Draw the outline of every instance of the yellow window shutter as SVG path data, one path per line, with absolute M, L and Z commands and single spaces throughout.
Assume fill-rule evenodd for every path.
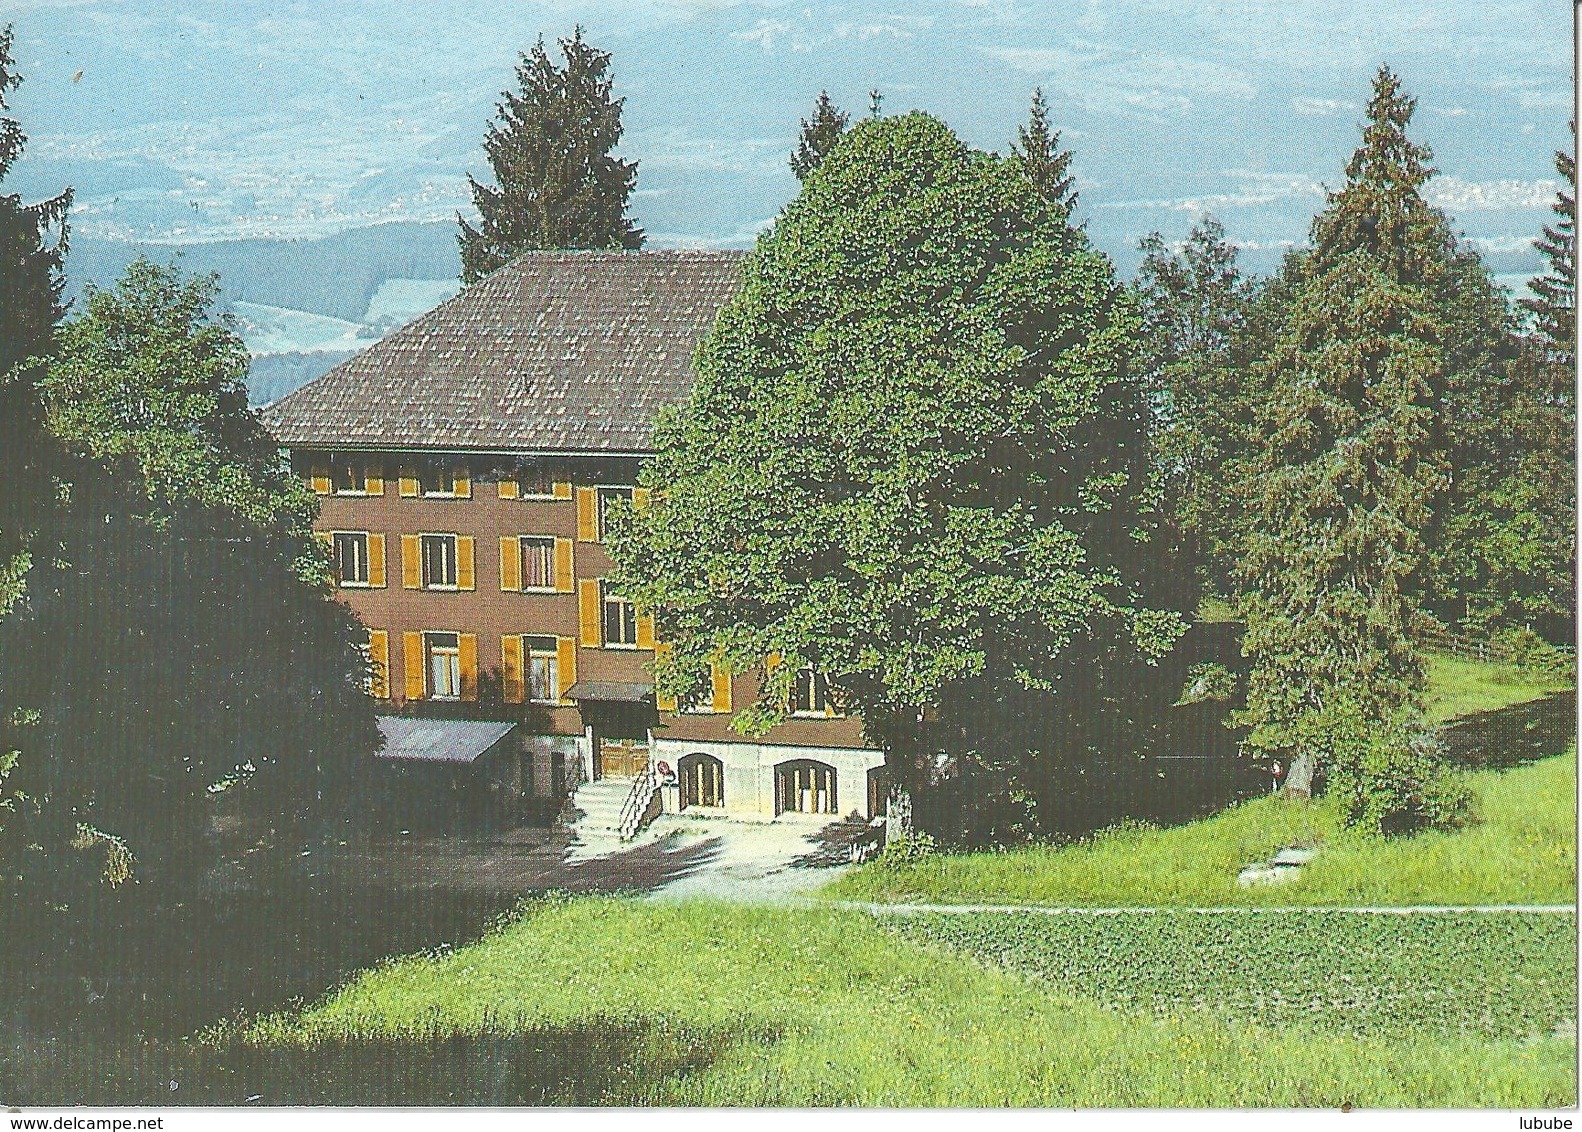
M 569 500 L 573 498 L 572 486 L 570 482 L 554 482 L 552 486 L 552 498 L 559 500 Z
M 649 506 L 651 499 L 651 493 L 650 489 L 636 486 L 633 490 L 633 506 L 634 510 L 640 510 Z
M 524 681 L 522 639 L 520 635 L 506 635 L 501 638 L 502 672 L 502 686 L 504 701 L 510 704 L 521 704 L 525 697 L 525 685 Z
M 781 653 L 771 652 L 765 657 L 765 683 L 769 681 L 782 663 Z M 789 699 L 781 704 L 782 708 L 789 708 Z
M 388 632 L 384 630 L 369 630 L 369 639 L 368 650 L 370 665 L 370 673 L 368 687 L 370 696 L 381 699 L 388 699 L 390 695 L 388 665 L 389 656 L 388 639 Z
M 600 619 L 600 584 L 597 580 L 583 579 L 578 582 L 579 606 L 579 631 L 581 646 L 589 648 L 598 648 L 601 644 Z
M 677 710 L 678 704 L 675 696 L 660 692 L 656 692 L 656 710 L 667 712 L 673 712 Z M 655 648 L 655 668 L 656 680 L 659 664 L 671 653 L 673 646 L 668 642 L 657 642 Z
M 477 634 L 460 633 L 458 637 L 459 647 L 459 664 L 461 681 L 460 698 L 465 701 L 475 701 L 478 697 L 478 669 Z
M 572 593 L 575 587 L 574 578 L 573 540 L 556 537 L 555 542 L 555 592 L 560 593 Z
M 500 586 L 502 592 L 519 592 L 521 588 L 521 560 L 519 540 L 514 537 L 500 537 L 499 542 L 500 569 L 501 581 Z
M 576 681 L 577 640 L 569 637 L 558 637 L 557 642 L 558 696 L 562 702 L 566 702 L 565 697 L 566 693 Z
M 405 700 L 419 700 L 425 697 L 425 679 L 422 634 L 418 632 L 404 632 L 403 637 L 403 645 L 405 680 Z
M 475 586 L 475 569 L 474 536 L 457 536 L 457 585 L 460 590 L 473 590 Z
M 369 586 L 376 588 L 386 587 L 386 552 L 385 535 L 381 533 L 369 533 L 368 538 L 369 566 Z
M 372 462 L 365 466 L 365 494 L 372 496 L 382 496 L 384 492 L 383 468 L 380 464 Z
M 401 534 L 403 587 L 407 589 L 421 589 L 422 577 L 420 553 L 420 540 L 418 535 Z
M 313 531 L 313 536 L 324 549 L 333 551 L 333 536 L 331 532 L 321 531 Z
M 519 499 L 519 485 L 515 479 L 502 478 L 498 483 L 498 499 Z
M 327 465 L 316 464 L 312 466 L 309 478 L 312 490 L 317 494 L 326 495 L 331 494 L 331 484 L 330 471 Z
M 454 489 L 454 496 L 458 498 L 471 498 L 471 485 L 469 468 L 463 466 L 455 469 L 453 477 Z
M 398 491 L 400 497 L 417 497 L 419 493 L 419 483 L 415 470 L 409 467 L 400 469 L 398 484 Z
M 577 487 L 576 492 L 577 520 L 577 540 L 587 542 L 598 541 L 597 490 L 590 487 Z
M 717 713 L 729 713 L 732 709 L 732 675 L 717 661 L 712 661 L 711 666 L 711 709 Z
M 637 638 L 637 647 L 643 649 L 653 649 L 655 645 L 655 635 L 654 618 L 651 613 L 638 612 L 636 620 Z

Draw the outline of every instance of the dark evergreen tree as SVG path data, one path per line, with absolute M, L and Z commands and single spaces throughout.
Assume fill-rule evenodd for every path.
M 481 219 L 477 229 L 459 215 L 463 283 L 472 283 L 523 251 L 538 249 L 638 249 L 645 236 L 625 214 L 637 175 L 637 164 L 611 156 L 622 135 L 622 99 L 612 97 L 613 83 L 608 76 L 610 55 L 584 42 L 580 26 L 571 38 L 558 41 L 565 65 L 559 68 L 547 53 L 542 37 L 517 65 L 518 92 L 504 91 L 497 112 L 498 123 L 490 126 L 483 145 L 498 186 L 485 186 L 469 176 L 474 204 Z
M 791 169 L 799 181 L 804 181 L 819 165 L 843 135 L 849 124 L 849 115 L 835 106 L 827 91 L 820 92 L 811 118 L 802 120 L 799 144 L 790 158 Z
M 62 314 L 63 262 L 67 247 L 67 214 L 72 196 L 69 189 L 49 200 L 28 204 L 15 193 L 0 193 L 0 461 L 6 486 L 0 492 L 0 615 L 20 592 L 26 567 L 22 554 L 30 532 L 37 528 L 53 494 L 49 487 L 51 455 L 45 436 L 34 386 L 39 370 L 26 360 L 50 353 L 55 326 Z M 8 93 L 22 82 L 11 61 L 12 26 L 0 27 L 0 183 L 5 180 L 27 141 L 18 121 L 6 115 Z
M 1042 90 L 1038 87 L 1033 94 L 1028 123 L 1018 129 L 1018 141 L 1012 148 L 1013 155 L 1020 159 L 1024 170 L 1045 200 L 1062 209 L 1068 217 L 1073 214 L 1078 198 L 1074 177 L 1070 174 L 1071 152 L 1060 149 L 1060 131 L 1051 128 L 1047 103 Z
M 70 189 L 49 200 L 26 204 L 19 194 L 0 192 L 0 650 L 21 658 L 13 631 L 26 609 L 21 603 L 33 575 L 54 569 L 54 549 L 38 536 L 53 516 L 63 456 L 46 431 L 36 386 L 44 356 L 52 351 L 55 326 L 62 314 L 63 261 L 67 248 Z M 17 855 L 28 842 L 29 819 L 37 816 L 35 798 L 19 786 L 38 765 L 37 706 L 23 687 L 0 671 L 0 903 L 16 872 Z M 5 181 L 27 142 L 19 123 L 7 114 L 7 95 L 22 82 L 12 62 L 13 28 L 0 26 L 0 185 Z
M 1246 706 L 1237 719 L 1250 727 L 1249 748 L 1290 762 L 1289 787 L 1308 791 L 1319 773 L 1342 791 L 1349 818 L 1378 827 L 1446 819 L 1454 808 L 1411 735 L 1424 678 L 1412 637 L 1419 623 L 1432 504 L 1447 482 L 1442 450 L 1436 443 L 1436 393 L 1448 387 L 1449 344 L 1461 330 L 1447 320 L 1435 290 L 1453 250 L 1442 217 L 1423 202 L 1419 190 L 1430 174 L 1429 154 L 1405 135 L 1414 105 L 1386 67 L 1375 80 L 1361 146 L 1347 166 L 1347 182 L 1313 223 L 1310 249 L 1293 256 L 1280 293 L 1285 303 L 1269 349 L 1256 366 L 1255 433 L 1241 468 L 1248 517 L 1237 567 L 1246 651 L 1252 663 Z
M 1567 362 L 1575 357 L 1576 323 L 1575 309 L 1576 301 L 1576 161 L 1573 155 L 1559 150 L 1555 155 L 1555 163 L 1562 180 L 1553 208 L 1556 215 L 1554 226 L 1544 225 L 1542 237 L 1534 243 L 1548 262 L 1548 270 L 1528 284 L 1535 297 L 1524 298 L 1520 304 L 1533 315 L 1537 331 L 1545 337 L 1559 358 Z

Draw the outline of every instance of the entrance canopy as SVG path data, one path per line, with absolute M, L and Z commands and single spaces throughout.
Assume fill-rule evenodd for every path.
M 456 765 L 470 765 L 515 730 L 516 724 L 509 722 L 443 720 L 388 716 L 379 716 L 376 722 L 384 739 L 384 748 L 377 752 L 379 758 Z
M 611 703 L 643 703 L 654 696 L 654 685 L 647 683 L 606 682 L 594 681 L 577 681 L 566 693 L 566 698 L 581 702 L 589 701 Z

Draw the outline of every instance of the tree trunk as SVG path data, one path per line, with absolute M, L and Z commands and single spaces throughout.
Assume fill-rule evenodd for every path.
M 1283 786 L 1283 792 L 1286 796 L 1307 799 L 1312 797 L 1312 784 L 1315 771 L 1315 759 L 1309 750 L 1299 750 L 1292 755 Z

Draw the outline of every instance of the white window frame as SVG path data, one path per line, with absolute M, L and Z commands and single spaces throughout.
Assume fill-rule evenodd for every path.
M 529 703 L 553 705 L 559 703 L 559 643 L 556 637 L 539 634 L 524 634 L 522 638 L 524 697 Z M 535 696 L 534 667 L 541 662 L 547 675 L 548 694 L 542 697 Z M 536 648 L 534 642 L 540 642 Z
M 551 501 L 555 499 L 554 493 L 555 469 L 547 463 L 538 463 L 533 466 L 543 471 L 546 477 L 545 484 L 545 492 L 529 492 L 525 490 L 523 476 L 526 469 L 519 466 L 512 478 L 517 483 L 518 499 L 532 501 Z
M 795 718 L 831 718 L 839 715 L 834 706 L 830 690 L 828 679 L 811 666 L 804 666 L 795 676 L 791 696 L 793 708 L 791 715 Z M 801 683 L 804 677 L 810 677 L 809 690 L 810 707 L 797 707 Z M 814 707 L 811 703 L 815 703 L 822 698 L 822 706 Z M 822 696 L 818 695 L 822 684 Z
M 347 496 L 358 497 L 367 495 L 367 484 L 369 460 L 352 456 L 331 457 L 329 468 L 331 493 L 337 496 Z M 355 488 L 345 489 L 340 486 L 339 472 L 342 468 L 361 473 L 353 478 L 353 482 L 361 485 Z
M 441 701 L 455 701 L 461 698 L 460 638 L 459 632 L 441 631 L 424 631 L 423 636 L 424 660 L 424 673 L 429 699 Z M 435 660 L 441 657 L 447 660 L 448 674 L 452 677 L 453 691 L 442 694 L 438 689 L 438 683 L 435 679 Z M 439 646 L 435 644 L 435 637 L 450 637 L 455 639 L 456 645 Z
M 556 593 L 556 541 L 554 536 L 523 535 L 518 537 L 518 559 L 521 584 L 521 591 L 525 593 Z M 526 556 L 526 547 L 529 542 L 548 546 L 548 585 L 530 587 L 527 583 Z
M 606 525 L 606 498 L 618 493 L 624 498 L 629 507 L 635 505 L 635 487 L 628 485 L 595 485 L 596 519 L 598 541 L 603 542 L 609 533 Z
M 456 477 L 454 464 L 430 460 L 426 463 L 420 462 L 416 469 L 420 498 L 457 498 L 455 490 Z M 437 472 L 449 477 L 450 489 L 442 491 L 429 491 L 425 481 L 427 472 Z
M 331 532 L 331 542 L 335 560 L 335 566 L 338 586 L 342 588 L 371 588 L 371 563 L 369 547 L 370 539 L 369 531 L 336 530 Z M 360 539 L 362 547 L 361 555 L 364 578 L 360 581 L 347 581 L 341 571 L 340 539 Z
M 459 536 L 453 533 L 435 532 L 421 532 L 419 536 L 419 552 L 422 589 L 443 592 L 455 592 L 459 590 Z M 449 583 L 435 583 L 431 581 L 429 573 L 428 543 L 430 539 L 448 540 L 450 545 L 450 561 L 452 568 L 453 581 Z
M 600 580 L 600 630 L 603 647 L 608 649 L 635 650 L 639 648 L 637 641 L 638 632 L 637 627 L 638 617 L 634 603 L 612 592 L 606 582 Z M 610 606 L 621 604 L 631 609 L 632 638 L 630 642 L 612 641 L 608 632 L 609 623 L 607 612 Z M 624 614 L 620 620 L 624 628 L 626 620 Z

